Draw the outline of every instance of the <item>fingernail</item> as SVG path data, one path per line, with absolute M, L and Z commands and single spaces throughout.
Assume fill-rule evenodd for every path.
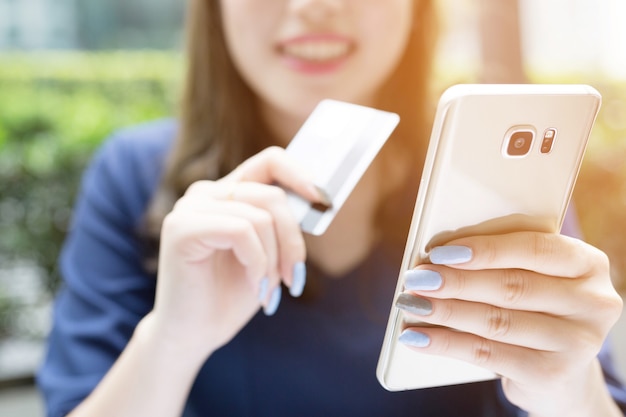
M 473 255 L 471 248 L 464 246 L 455 246 L 452 245 L 448 246 L 439 246 L 432 249 L 429 256 L 430 260 L 433 264 L 440 264 L 449 265 L 465 263 L 471 260 Z
M 398 296 L 395 304 L 397 308 L 408 312 L 417 315 L 424 316 L 428 315 L 432 313 L 432 303 L 428 300 L 424 298 L 410 295 L 410 294 L 403 293 Z
M 305 286 L 306 280 L 306 267 L 304 262 L 299 262 L 294 265 L 293 274 L 293 280 L 291 285 L 289 289 L 290 295 L 294 297 L 298 297 L 302 295 Z
M 402 343 L 414 347 L 425 347 L 430 344 L 430 340 L 429 336 L 421 332 L 409 329 L 405 329 L 401 334 L 398 340 Z
M 267 305 L 264 309 L 265 316 L 270 316 L 274 315 L 277 310 L 280 303 L 282 292 L 282 287 L 279 285 L 273 290 L 269 301 Z
M 269 277 L 265 277 L 260 281 L 259 288 L 258 300 L 261 301 L 265 300 L 269 287 Z
M 432 270 L 418 269 L 405 271 L 404 280 L 404 285 L 406 289 L 415 291 L 422 290 L 436 290 L 440 288 L 442 284 L 442 276 L 437 272 Z

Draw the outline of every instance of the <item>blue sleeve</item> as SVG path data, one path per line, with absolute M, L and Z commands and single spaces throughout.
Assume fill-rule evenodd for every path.
M 611 346 L 611 340 L 609 337 L 604 344 L 598 356 L 600 361 L 609 392 L 620 408 L 622 412 L 626 415 L 626 389 L 623 383 L 622 376 L 618 374 L 616 367 L 612 358 L 610 346 Z
M 144 271 L 141 263 L 142 251 L 137 234 L 138 224 L 158 175 L 155 160 L 146 160 L 157 156 L 138 148 L 136 137 L 121 135 L 108 140 L 96 155 L 84 176 L 80 193 L 74 212 L 73 222 L 60 256 L 60 267 L 64 282 L 55 302 L 53 314 L 53 325 L 49 337 L 46 355 L 37 375 L 37 383 L 44 396 L 47 417 L 59 417 L 68 413 L 92 391 L 112 365 L 125 347 L 137 323 L 152 308 L 156 283 L 155 278 Z

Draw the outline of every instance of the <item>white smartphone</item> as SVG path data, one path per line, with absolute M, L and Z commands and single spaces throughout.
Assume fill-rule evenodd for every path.
M 496 234 L 522 230 L 559 233 L 580 167 L 591 130 L 600 107 L 601 96 L 594 88 L 584 85 L 477 85 L 455 85 L 444 92 L 439 102 L 394 298 L 404 291 L 403 278 L 405 271 L 427 262 L 430 248 L 462 236 Z M 384 388 L 395 391 L 472 382 L 496 378 L 492 372 L 459 360 L 419 353 L 398 342 L 399 335 L 407 325 L 406 316 L 392 304 L 390 315 L 377 368 L 377 377 Z

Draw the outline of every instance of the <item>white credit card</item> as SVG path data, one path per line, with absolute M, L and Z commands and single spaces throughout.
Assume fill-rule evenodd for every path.
M 320 235 L 324 233 L 368 167 L 400 121 L 397 114 L 359 105 L 327 99 L 319 103 L 286 148 L 287 152 L 312 175 L 316 185 L 326 192 L 332 203 L 332 207 L 325 210 L 294 194 L 289 192 L 289 203 L 303 231 L 315 235 Z

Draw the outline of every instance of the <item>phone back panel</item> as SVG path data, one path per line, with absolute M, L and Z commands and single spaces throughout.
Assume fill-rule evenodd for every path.
M 428 261 L 428 251 L 433 247 L 463 236 L 497 234 L 523 230 L 559 233 L 579 170 L 588 138 L 600 105 L 600 94 L 590 86 L 574 85 L 460 85 L 452 87 L 445 92 L 439 103 L 394 299 L 403 291 L 403 276 L 405 271 Z M 494 374 L 477 366 L 454 359 L 422 354 L 410 349 L 397 341 L 405 325 L 403 313 L 392 307 L 377 370 L 378 381 L 388 390 L 402 390 L 463 383 L 495 378 Z

